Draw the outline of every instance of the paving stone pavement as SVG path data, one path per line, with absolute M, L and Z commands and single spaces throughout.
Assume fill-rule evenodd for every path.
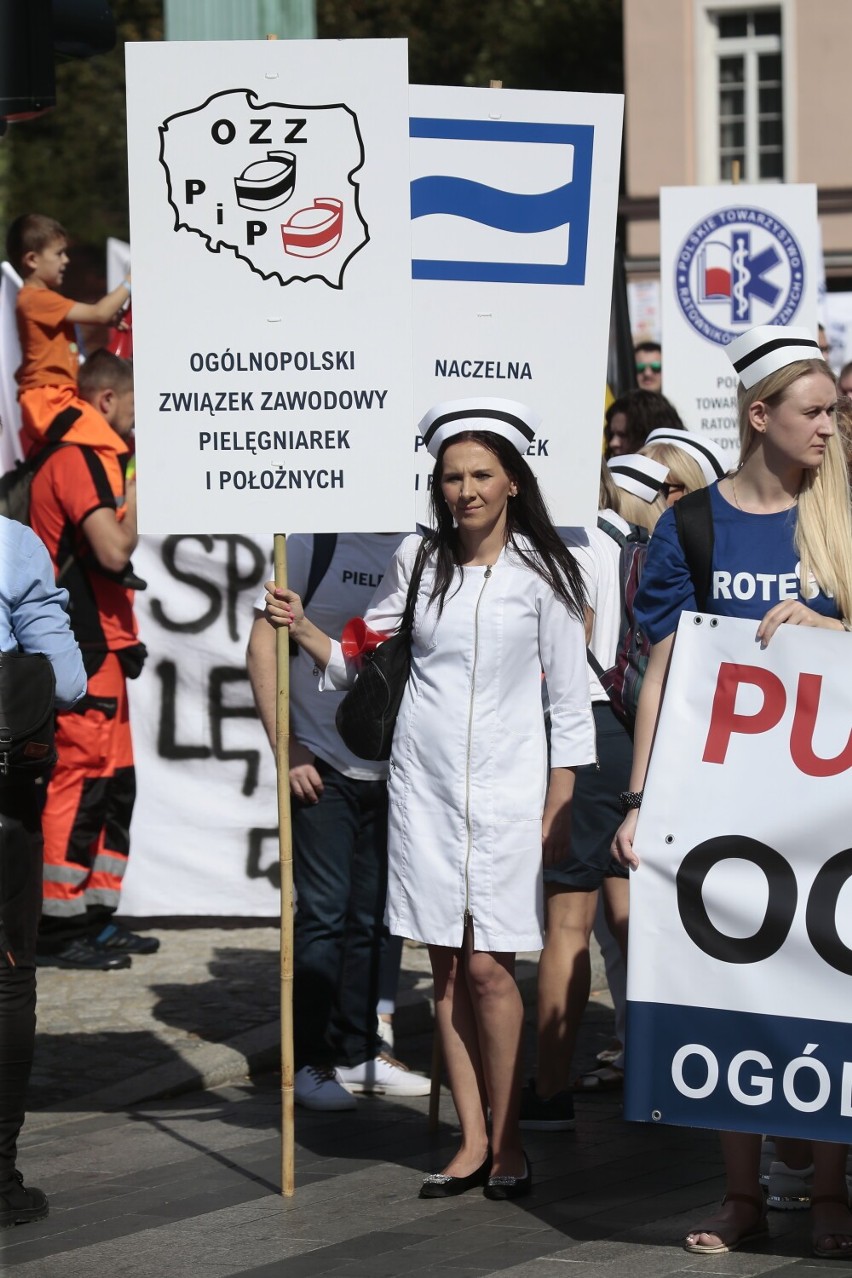
M 451 1101 L 443 1092 L 439 1132 L 429 1137 L 426 1099 L 360 1099 L 353 1113 L 319 1114 L 297 1110 L 296 1194 L 280 1196 L 280 1084 L 274 1066 L 277 1055 L 278 935 L 272 927 L 162 928 L 162 951 L 121 974 L 40 973 L 40 1045 L 33 1105 L 21 1142 L 20 1166 L 52 1199 L 49 1219 L 0 1234 L 4 1272 L 19 1278 L 191 1278 L 489 1278 L 660 1278 L 688 1274 L 805 1278 L 819 1269 L 852 1278 L 852 1266 L 808 1257 L 807 1213 L 771 1214 L 771 1242 L 730 1255 L 692 1258 L 676 1242 L 722 1194 L 717 1144 L 712 1134 L 623 1122 L 618 1094 L 578 1098 L 576 1133 L 528 1133 L 527 1150 L 534 1169 L 535 1193 L 518 1203 L 490 1203 L 475 1191 L 455 1200 L 419 1201 L 420 1176 L 443 1165 L 457 1140 Z M 427 1069 L 431 1053 L 429 988 L 424 951 L 406 946 L 397 1029 L 400 1053 L 414 1068 Z M 612 1033 L 612 1015 L 596 964 L 594 996 L 581 1035 L 577 1065 L 586 1065 Z M 534 963 L 521 962 L 522 987 L 529 998 L 533 989 Z

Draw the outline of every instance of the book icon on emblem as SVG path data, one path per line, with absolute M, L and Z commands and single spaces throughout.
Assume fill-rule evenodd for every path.
M 268 151 L 266 159 L 252 162 L 234 182 L 237 202 L 241 208 L 258 211 L 267 211 L 285 204 L 294 193 L 296 178 L 296 155 L 286 151 Z
M 285 252 L 291 255 L 308 258 L 320 256 L 329 252 L 338 244 L 342 234 L 343 212 L 343 202 L 335 197 L 316 197 L 312 206 L 295 211 L 287 223 L 280 225 Z

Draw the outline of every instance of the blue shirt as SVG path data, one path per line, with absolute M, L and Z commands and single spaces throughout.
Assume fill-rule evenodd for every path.
M 794 543 L 797 508 L 771 514 L 744 513 L 725 500 L 714 483 L 710 488 L 714 535 L 710 596 L 704 610 L 717 615 L 759 620 L 776 604 L 790 598 L 801 600 L 820 614 L 837 619 L 840 613 L 834 600 L 820 591 L 814 580 L 805 594 L 801 592 L 798 557 Z M 693 585 L 676 529 L 673 508 L 662 514 L 651 539 L 635 602 L 636 618 L 654 644 L 674 633 L 681 611 L 699 611 Z
M 55 584 L 53 567 L 46 548 L 33 531 L 20 523 L 0 515 L 0 650 L 45 654 L 52 664 L 56 681 L 56 704 L 59 709 L 67 709 L 82 697 L 86 690 L 87 682 L 79 647 L 71 631 L 66 607 L 68 594 Z

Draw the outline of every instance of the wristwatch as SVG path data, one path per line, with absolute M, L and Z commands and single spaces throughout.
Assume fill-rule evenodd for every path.
M 638 791 L 625 791 L 620 793 L 619 798 L 621 807 L 622 815 L 626 816 L 629 811 L 641 808 L 641 806 L 644 790 Z

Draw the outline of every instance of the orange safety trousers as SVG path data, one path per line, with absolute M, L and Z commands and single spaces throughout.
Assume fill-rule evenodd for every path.
M 44 914 L 57 919 L 85 914 L 88 906 L 101 905 L 116 910 L 129 852 L 129 829 L 136 789 L 125 674 L 115 653 L 109 652 L 99 670 L 88 679 L 87 693 L 74 709 L 57 715 L 56 744 L 59 759 L 49 782 L 43 816 L 44 848 Z

